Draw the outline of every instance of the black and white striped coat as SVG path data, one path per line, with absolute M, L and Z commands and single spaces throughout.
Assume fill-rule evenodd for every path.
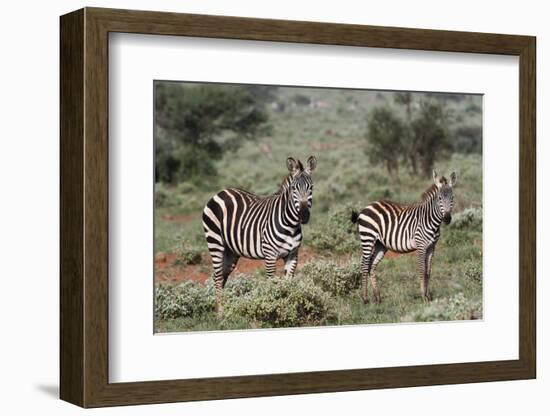
M 213 266 L 213 275 L 216 291 L 216 309 L 221 310 L 221 294 L 229 275 L 234 269 L 240 257 L 265 260 L 266 273 L 269 278 L 274 274 L 277 260 L 281 257 L 285 263 L 285 274 L 292 276 L 296 269 L 298 258 L 298 250 L 302 241 L 301 224 L 306 224 L 309 220 L 313 189 L 311 174 L 316 166 L 316 158 L 310 155 L 305 166 L 291 157 L 286 160 L 289 173 L 276 193 L 267 197 L 261 197 L 244 190 L 233 188 L 224 189 L 210 199 L 203 210 L 203 226 Z
M 388 249 L 400 253 L 417 252 L 417 261 L 421 284 L 421 295 L 424 300 L 429 300 L 428 285 L 435 246 L 440 236 L 440 227 L 442 222 L 450 223 L 453 204 L 453 187 L 456 182 L 456 173 L 451 173 L 449 182 L 445 177 L 438 177 L 434 170 L 433 174 L 434 184 L 424 193 L 421 202 L 409 205 L 404 205 L 389 201 L 376 201 L 367 206 L 360 213 L 352 212 L 352 219 L 357 225 L 361 241 L 362 251 L 361 269 L 363 278 L 363 301 L 368 304 L 368 279 L 370 278 L 375 301 L 380 302 L 380 292 L 375 272 L 377 264 L 381 261 Z

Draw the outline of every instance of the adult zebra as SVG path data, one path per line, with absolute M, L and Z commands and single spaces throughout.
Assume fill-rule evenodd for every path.
M 272 277 L 275 271 L 277 259 L 283 258 L 286 276 L 292 276 L 297 266 L 298 252 L 302 239 L 301 224 L 306 224 L 309 220 L 312 203 L 313 184 L 311 175 L 317 163 L 315 156 L 309 156 L 305 166 L 301 162 L 289 157 L 286 162 L 289 172 L 277 192 L 267 197 L 261 197 L 240 189 L 232 188 L 224 189 L 209 200 L 203 211 L 203 226 L 213 265 L 216 294 L 216 311 L 221 312 L 221 295 L 229 274 L 233 271 L 240 257 L 265 260 L 267 277 Z
M 425 191 L 420 202 L 409 205 L 404 205 L 389 201 L 377 201 L 370 204 L 359 213 L 353 211 L 351 217 L 352 222 L 357 223 L 361 241 L 362 251 L 361 269 L 363 280 L 363 297 L 364 303 L 368 303 L 368 280 L 370 276 L 375 301 L 380 303 L 380 292 L 375 272 L 377 264 L 381 261 L 388 249 L 400 253 L 417 252 L 417 261 L 421 284 L 421 295 L 423 300 L 429 300 L 428 286 L 435 247 L 440 235 L 440 226 L 442 222 L 450 224 L 453 205 L 453 187 L 456 183 L 457 177 L 455 172 L 451 173 L 449 182 L 445 177 L 438 177 L 437 173 L 433 171 L 434 184 Z

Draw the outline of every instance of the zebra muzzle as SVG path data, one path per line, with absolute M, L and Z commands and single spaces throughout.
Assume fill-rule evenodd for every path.
M 310 214 L 309 209 L 306 207 L 301 207 L 299 211 L 299 217 L 301 224 L 306 224 L 309 222 Z
M 451 214 L 445 214 L 443 218 L 444 223 L 448 225 L 449 223 L 450 225 L 451 219 L 452 219 Z

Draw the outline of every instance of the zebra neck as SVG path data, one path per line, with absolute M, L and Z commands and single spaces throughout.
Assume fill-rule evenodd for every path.
M 294 204 L 292 200 L 292 193 L 290 187 L 281 194 L 279 199 L 281 214 L 281 218 L 284 225 L 288 227 L 295 228 L 300 228 L 300 223 L 298 211 Z
M 443 220 L 443 216 L 440 211 L 437 201 L 437 198 L 439 194 L 437 190 L 421 204 L 425 209 L 426 215 L 425 217 L 430 224 L 437 228 L 439 228 Z

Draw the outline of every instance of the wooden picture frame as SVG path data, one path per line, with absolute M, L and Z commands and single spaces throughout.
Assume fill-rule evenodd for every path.
M 536 41 L 534 37 L 522 36 L 382 27 L 139 11 L 87 8 L 61 16 L 60 57 L 61 73 L 60 110 L 61 158 L 60 325 L 60 398 L 80 406 L 89 407 L 344 391 L 370 389 L 525 379 L 536 378 L 536 257 L 536 188 L 535 109 Z M 519 220 L 520 246 L 519 263 L 519 359 L 515 360 L 348 370 L 124 383 L 109 383 L 108 374 L 108 115 L 108 36 L 111 32 L 286 42 L 510 55 L 518 56 L 520 69 L 519 94 L 520 143 Z

